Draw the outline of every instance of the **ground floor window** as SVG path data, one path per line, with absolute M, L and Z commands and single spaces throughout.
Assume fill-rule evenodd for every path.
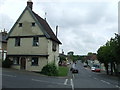
M 32 60 L 31 65 L 34 65 L 32 66 L 36 65 L 35 66 L 38 65 L 38 57 L 32 57 Z
M 13 57 L 13 64 L 18 65 L 19 65 L 19 57 Z

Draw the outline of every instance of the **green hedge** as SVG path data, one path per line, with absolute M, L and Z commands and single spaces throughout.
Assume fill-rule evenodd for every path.
M 51 64 L 46 64 L 48 65 L 44 66 L 41 72 L 43 74 L 50 76 L 58 76 L 58 71 L 57 66 L 53 63 L 49 63 Z
M 6 68 L 10 68 L 12 64 L 12 61 L 10 59 L 6 58 L 5 61 L 2 62 L 2 67 Z

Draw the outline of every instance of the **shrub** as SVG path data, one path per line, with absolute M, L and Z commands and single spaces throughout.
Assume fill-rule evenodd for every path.
M 2 62 L 2 67 L 6 68 L 10 68 L 12 64 L 12 61 L 10 59 L 6 58 L 5 61 Z
M 43 74 L 50 76 L 58 76 L 58 71 L 57 66 L 53 63 L 49 63 L 51 64 L 46 64 L 48 65 L 44 66 L 41 72 Z

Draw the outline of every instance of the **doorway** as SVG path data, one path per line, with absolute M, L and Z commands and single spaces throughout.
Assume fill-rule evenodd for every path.
M 21 69 L 25 70 L 26 68 L 26 59 L 27 58 L 23 57 L 21 59 Z

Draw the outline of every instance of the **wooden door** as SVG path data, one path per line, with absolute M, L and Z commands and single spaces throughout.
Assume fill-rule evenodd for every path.
M 26 67 L 26 61 L 25 57 L 22 57 L 21 60 L 21 69 L 25 69 Z

